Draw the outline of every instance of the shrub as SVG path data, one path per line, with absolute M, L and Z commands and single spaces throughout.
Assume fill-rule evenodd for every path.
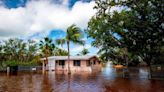
M 26 62 L 12 61 L 5 61 L 4 63 L 3 61 L 3 66 L 7 66 L 5 67 L 10 66 L 34 66 L 38 65 L 37 62 L 34 61 Z

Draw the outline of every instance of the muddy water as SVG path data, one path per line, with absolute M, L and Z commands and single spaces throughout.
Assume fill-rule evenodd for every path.
M 164 92 L 164 80 L 151 80 L 147 79 L 147 71 L 146 69 L 142 69 L 140 70 L 137 78 L 129 78 L 131 79 L 123 78 L 121 76 L 121 72 L 114 69 L 109 65 L 103 68 L 101 72 L 88 73 L 84 72 L 78 72 L 74 73 L 70 76 L 67 75 L 67 73 L 61 71 L 59 72 L 47 72 L 43 74 L 44 73 L 39 72 L 35 73 L 27 72 L 21 73 L 21 72 L 16 75 L 12 75 L 8 76 L 7 77 L 5 73 L 0 73 L 0 92 Z

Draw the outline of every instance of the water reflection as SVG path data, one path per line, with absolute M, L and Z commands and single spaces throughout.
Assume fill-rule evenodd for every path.
M 146 77 L 142 78 L 148 73 L 146 68 L 140 69 L 139 72 L 139 76 L 143 76 L 142 77 L 136 78 L 122 78 L 121 75 L 121 70 L 114 70 L 110 64 L 103 68 L 101 72 L 92 72 L 94 73 L 86 72 L 79 72 L 73 73 L 71 76 L 67 75 L 67 72 L 60 71 L 58 72 L 45 72 L 43 75 L 42 72 L 31 73 L 31 72 L 22 73 L 20 72 L 16 75 L 11 75 L 7 77 L 5 73 L 0 73 L 0 92 L 163 92 L 164 88 L 164 81 L 156 80 L 148 80 Z

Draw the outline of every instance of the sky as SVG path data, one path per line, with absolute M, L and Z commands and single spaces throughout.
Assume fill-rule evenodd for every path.
M 87 24 L 90 18 L 94 15 L 96 11 L 93 8 L 95 4 L 95 2 L 91 0 L 0 0 L 0 40 L 3 40 L 11 38 L 18 38 L 23 39 L 25 40 L 30 39 L 34 40 L 38 42 L 47 36 L 53 39 L 53 40 L 57 39 L 62 38 L 66 35 L 65 31 L 70 25 L 75 24 L 83 31 L 87 28 Z M 83 39 L 86 43 L 85 46 L 76 45 L 72 43 L 71 43 L 70 47 L 71 51 L 71 55 L 75 55 L 80 52 L 83 48 L 87 48 L 88 49 L 90 53 L 88 54 L 92 55 L 96 55 L 98 49 L 91 46 L 91 42 L 94 40 L 91 38 L 87 38 L 87 34 L 85 34 Z M 66 45 L 62 46 L 64 47 L 58 46 L 64 49 L 66 49 Z

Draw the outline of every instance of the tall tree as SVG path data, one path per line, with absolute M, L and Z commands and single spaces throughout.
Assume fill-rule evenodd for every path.
M 82 32 L 81 32 L 80 28 L 73 24 L 74 25 L 72 25 L 67 28 L 66 35 L 65 37 L 61 39 L 57 39 L 56 42 L 58 44 L 62 45 L 66 43 L 67 44 L 68 54 L 68 74 L 72 73 L 71 72 L 70 67 L 70 42 L 77 44 L 83 45 L 85 43 L 83 42 L 85 41 L 81 40 L 82 36 Z
M 39 45 L 41 50 L 44 55 L 46 59 L 46 63 L 48 63 L 48 56 L 52 55 L 53 51 L 53 50 L 55 47 L 55 46 L 52 41 L 53 40 L 47 37 L 45 37 L 44 40 L 41 40 Z
M 95 0 L 96 4 L 95 8 L 97 11 L 96 15 L 92 17 L 92 18 L 88 24 L 88 29 L 87 31 L 88 35 L 96 40 L 93 42 L 93 46 L 98 46 L 102 49 L 100 49 L 100 53 L 110 54 L 113 50 L 115 48 L 126 48 L 128 53 L 141 56 L 144 61 L 149 65 L 152 63 L 154 57 L 155 59 L 159 52 L 157 49 L 164 45 L 164 16 L 164 5 L 163 0 Z M 106 59 L 109 59 L 113 57 L 111 57 L 107 55 L 104 55 Z M 120 9 L 118 10 L 113 10 L 115 9 Z
M 26 58 L 28 61 L 32 61 L 33 60 L 35 56 L 37 56 L 38 49 L 39 49 L 37 45 L 38 45 L 35 41 L 31 40 L 28 40 L 27 43 L 28 44 L 26 54 Z

